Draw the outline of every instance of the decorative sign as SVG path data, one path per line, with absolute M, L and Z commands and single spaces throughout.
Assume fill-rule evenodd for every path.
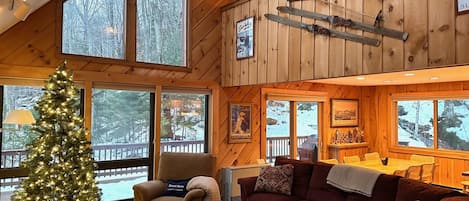
M 231 103 L 230 106 L 229 137 L 229 143 L 238 143 L 251 142 L 251 112 L 252 108 L 251 104 L 245 103 L 246 104 L 236 103 Z
M 358 126 L 358 100 L 356 99 L 332 99 L 331 102 L 331 127 L 351 127 Z
M 466 14 L 469 13 L 469 0 L 455 0 L 456 2 L 456 10 L 458 15 L 462 14 Z
M 249 17 L 236 23 L 236 35 L 237 39 L 236 44 L 237 51 L 236 52 L 236 58 L 238 59 L 242 59 L 252 57 L 254 56 L 254 17 Z

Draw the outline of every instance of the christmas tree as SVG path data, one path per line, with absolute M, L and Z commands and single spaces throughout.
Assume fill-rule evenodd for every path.
M 86 131 L 83 126 L 83 119 L 78 115 L 79 103 L 78 89 L 74 86 L 72 73 L 66 69 L 66 62 L 58 67 L 55 73 L 50 76 L 44 88 L 44 94 L 39 100 L 35 109 L 39 112 L 39 117 L 32 129 L 36 137 L 27 147 L 29 155 L 27 159 L 21 165 L 29 171 L 29 175 L 21 181 L 20 188 L 13 193 L 12 200 L 17 201 L 25 201 L 29 200 L 42 201 L 93 201 L 100 200 L 101 191 L 97 186 L 95 178 L 93 159 L 89 141 L 86 137 Z

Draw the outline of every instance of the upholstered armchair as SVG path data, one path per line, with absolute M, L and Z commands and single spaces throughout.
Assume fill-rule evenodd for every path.
M 215 174 L 215 158 L 210 154 L 188 153 L 177 153 L 163 152 L 160 157 L 157 180 L 140 183 L 133 186 L 135 201 L 185 201 L 220 200 L 220 193 L 216 182 L 213 178 Z M 185 197 L 166 196 L 161 195 L 166 191 L 168 180 L 181 180 L 189 178 L 194 178 L 189 181 L 188 188 L 192 181 L 193 188 L 189 190 Z M 205 177 L 196 177 L 198 176 L 207 176 Z

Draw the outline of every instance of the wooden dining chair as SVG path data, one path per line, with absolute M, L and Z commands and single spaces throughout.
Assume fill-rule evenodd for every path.
M 320 162 L 331 164 L 338 164 L 339 163 L 337 159 L 327 159 L 325 160 L 320 160 Z
M 378 152 L 370 152 L 372 153 L 367 153 L 363 156 L 365 156 L 365 160 L 367 161 L 371 160 L 375 160 L 380 161 L 380 159 L 381 161 L 380 156 Z
M 437 165 L 435 162 L 435 158 L 431 156 L 426 156 L 414 154 L 413 153 L 410 157 L 410 160 L 422 162 L 426 163 L 422 165 L 421 176 L 421 181 L 427 183 L 433 183 L 433 181 L 435 170 Z
M 401 176 L 402 177 L 406 177 L 407 171 L 408 170 L 395 170 L 393 174 L 394 175 Z
M 360 160 L 359 156 L 355 155 L 353 156 L 344 156 L 343 161 L 343 163 L 349 163 L 360 162 Z
M 428 163 L 430 164 L 423 164 L 422 166 L 421 177 L 421 181 L 425 183 L 429 183 L 429 184 L 433 183 L 434 178 L 435 166 L 437 166 L 433 163 Z
M 430 156 L 426 156 L 414 154 L 413 153 L 410 157 L 410 160 L 423 162 L 430 163 L 435 163 L 435 161 L 434 157 Z
M 415 166 L 411 166 L 407 169 L 406 176 L 404 177 L 411 179 L 417 180 L 421 180 L 422 165 L 417 165 Z

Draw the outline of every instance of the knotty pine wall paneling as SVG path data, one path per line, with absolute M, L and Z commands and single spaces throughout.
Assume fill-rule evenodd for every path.
M 370 24 L 374 23 L 373 16 L 377 15 L 378 11 L 383 10 L 384 22 L 384 27 L 409 32 L 409 37 L 406 42 L 376 34 L 340 27 L 333 27 L 335 29 L 382 40 L 381 46 L 376 47 L 311 33 L 271 21 L 264 18 L 265 13 L 277 14 L 294 20 L 317 24 L 329 28 L 329 23 L 277 12 L 276 7 L 287 5 L 287 0 L 241 0 L 235 5 L 222 8 L 222 12 L 230 13 L 248 5 L 257 5 L 257 11 L 255 51 L 255 55 L 267 58 L 265 62 L 249 62 L 249 72 L 266 72 L 266 79 L 258 79 L 254 82 L 254 76 L 250 76 L 248 84 L 261 84 L 348 76 L 421 69 L 469 63 L 469 48 L 466 44 L 469 40 L 469 15 L 455 15 L 455 1 L 451 0 L 336 0 L 326 4 L 323 0 L 300 1 L 291 2 L 291 6 L 328 15 L 333 14 Z M 228 72 L 236 72 L 224 86 L 240 86 L 248 83 L 240 84 L 237 72 L 243 69 L 237 66 L 239 61 L 226 59 L 222 66 Z M 234 40 L 235 34 L 225 34 L 225 43 Z M 232 50 L 225 49 L 222 54 L 226 54 L 225 58 L 229 58 L 229 54 L 233 54 Z
M 363 45 L 363 65 L 362 74 L 369 74 L 382 72 L 383 53 L 381 46 L 377 47 L 367 45 Z M 377 15 L 376 11 L 382 9 L 383 5 L 383 1 L 379 0 L 363 0 L 363 13 L 367 16 L 374 16 Z M 382 41 L 384 36 L 376 34 L 367 32 L 363 32 L 364 36 L 376 39 Z M 364 19 L 364 23 L 370 23 L 369 17 L 365 21 Z
M 346 42 L 345 39 L 342 39 L 333 37 L 329 39 L 329 54 L 334 56 L 329 57 L 329 77 L 340 77 L 345 75 L 344 71 L 345 69 Z M 342 9 L 346 7 L 346 0 L 339 0 L 332 4 L 337 6 L 330 6 L 330 15 L 345 16 L 346 14 L 346 9 Z M 344 32 L 346 28 L 342 27 L 337 27 L 334 29 Z
M 221 51 L 222 33 L 222 23 L 220 7 L 232 1 L 230 0 L 199 0 L 190 2 L 190 35 L 188 36 L 191 40 L 190 53 L 192 72 L 185 72 L 169 70 L 159 70 L 146 67 L 132 66 L 122 65 L 117 63 L 111 64 L 105 64 L 91 61 L 72 59 L 68 59 L 69 66 L 75 70 L 84 71 L 117 73 L 175 79 L 198 80 L 207 80 L 220 82 L 221 78 L 221 53 L 226 51 L 228 47 Z M 0 35 L 0 64 L 16 66 L 24 66 L 50 68 L 54 68 L 64 60 L 57 54 L 55 32 L 57 27 L 56 22 L 56 17 L 57 5 L 56 1 L 51 1 L 28 17 L 26 21 L 18 23 L 10 29 Z M 226 18 L 226 20 L 232 20 L 232 15 Z
M 314 77 L 314 50 L 315 35 L 305 30 L 301 30 L 301 43 L 300 48 L 301 46 L 300 76 L 300 80 L 304 80 L 313 79 Z M 306 10 L 314 10 L 315 8 L 315 3 L 312 1 L 302 1 L 302 8 Z M 315 20 L 303 17 L 302 20 L 303 23 L 312 24 Z
M 382 43 L 383 53 L 383 72 L 390 72 L 403 70 L 404 62 L 404 42 L 401 40 L 387 37 L 383 37 Z M 402 31 L 404 23 L 404 0 L 383 0 L 383 15 L 385 16 L 384 27 L 388 28 Z

